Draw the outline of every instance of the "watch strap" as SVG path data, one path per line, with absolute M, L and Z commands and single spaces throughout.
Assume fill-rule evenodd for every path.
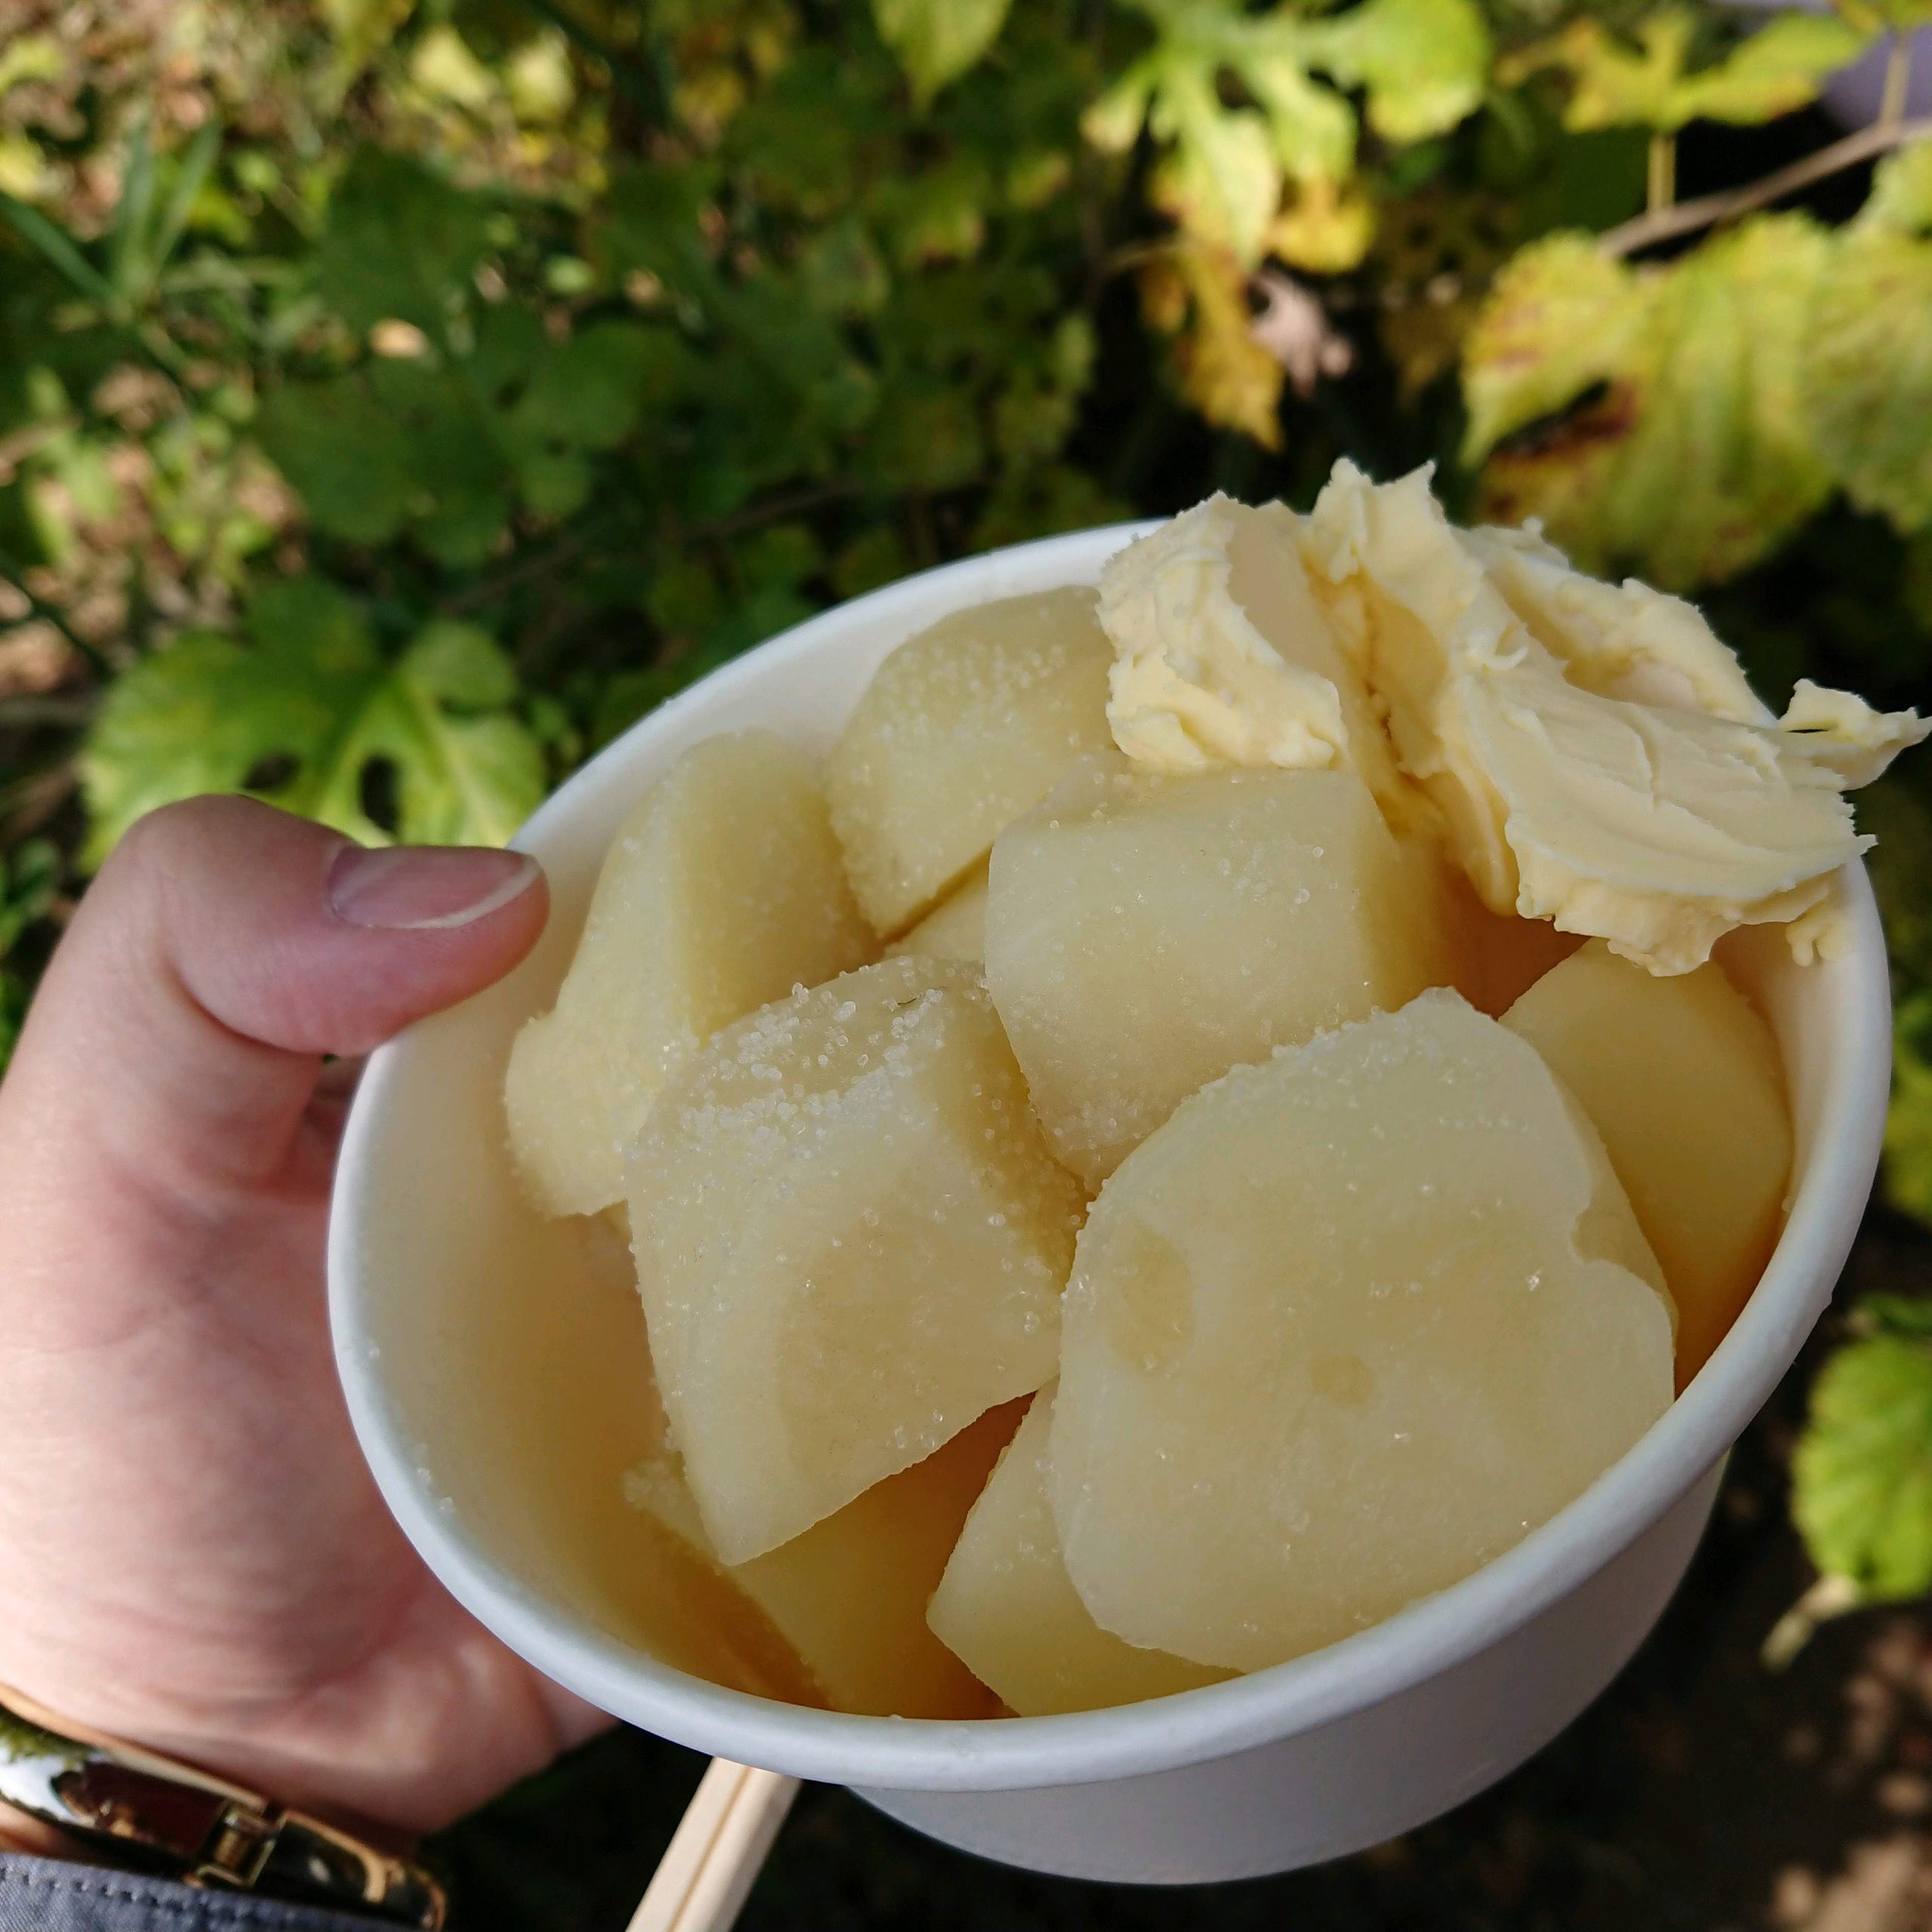
M 448 1905 L 444 1890 L 426 1870 L 333 1825 L 225 1780 L 150 1752 L 75 1727 L 11 1690 L 0 1687 L 0 1801 L 122 1863 L 203 1887 L 257 1891 L 264 1897 L 374 1915 L 401 1924 L 436 1929 L 444 1924 Z

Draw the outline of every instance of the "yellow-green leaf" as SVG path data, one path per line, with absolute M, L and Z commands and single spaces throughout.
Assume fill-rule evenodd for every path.
M 1806 217 L 1757 217 L 1666 268 L 1605 272 L 1588 263 L 1575 244 L 1546 243 L 1531 269 L 1506 275 L 1471 339 L 1465 375 L 1472 396 L 1472 454 L 1498 436 L 1481 477 L 1484 513 L 1502 522 L 1542 516 L 1554 538 L 1591 570 L 1628 568 L 1674 589 L 1727 577 L 1766 555 L 1829 492 L 1832 475 L 1813 448 L 1800 386 L 1813 301 L 1832 258 L 1829 238 Z
M 1266 230 L 1279 202 L 1282 177 L 1267 128 L 1259 112 L 1223 107 L 1204 75 L 1190 70 L 1174 74 L 1155 100 L 1149 119 L 1155 137 L 1172 145 L 1156 174 L 1152 189 L 1158 205 L 1201 242 L 1226 248 L 1244 265 L 1258 260 Z
M 1700 118 L 1737 123 L 1759 122 L 1794 110 L 1815 99 L 1823 78 L 1859 57 L 1869 37 L 1842 18 L 1805 12 L 1781 13 L 1739 43 L 1721 62 L 1692 72 L 1690 68 L 1697 23 L 1688 7 L 1666 5 L 1638 23 L 1632 44 L 1588 15 L 1505 63 L 1501 78 L 1513 82 L 1543 67 L 1564 70 L 1573 82 L 1564 124 L 1574 132 L 1635 124 L 1672 132 Z
M 1011 0 L 872 0 L 873 19 L 881 36 L 896 54 L 911 82 L 915 97 L 922 103 L 977 63 L 997 39 L 1010 8 Z
M 1932 232 L 1932 137 L 1911 143 L 1885 158 L 1875 171 L 1871 192 L 1853 226 L 1860 231 L 1875 229 L 1893 234 L 1915 235 Z
M 57 80 L 66 72 L 69 56 L 57 37 L 51 33 L 19 33 L 0 49 L 0 95 L 23 82 Z
M 1793 1513 L 1814 1561 L 1824 1574 L 1844 1577 L 1868 1600 L 1903 1599 L 1932 1588 L 1932 1352 L 1921 1339 L 1902 1334 L 1880 1334 L 1844 1346 L 1826 1364 L 1813 1389 L 1808 1426 L 1793 1457 Z
M 1297 181 L 1345 180 L 1353 173 L 1357 129 L 1354 109 L 1339 92 L 1312 78 L 1325 23 L 1308 20 L 1284 9 L 1252 15 L 1233 0 L 1140 0 L 1157 26 L 1157 44 L 1089 108 L 1082 125 L 1095 145 L 1117 151 L 1131 144 L 1144 126 L 1164 151 L 1153 182 L 1155 199 L 1198 244 L 1232 252 L 1244 267 L 1259 260 L 1267 226 L 1279 205 L 1284 175 Z M 1223 82 L 1232 80 L 1254 105 L 1241 105 L 1225 97 Z
M 1652 292 L 1624 263 L 1602 254 L 1587 235 L 1560 232 L 1523 249 L 1502 271 L 1465 344 L 1463 384 L 1467 423 L 1463 454 L 1466 462 L 1479 462 L 1503 439 L 1528 424 L 1561 411 L 1593 384 L 1607 382 L 1629 366 L 1635 339 L 1647 325 L 1653 306 Z
M 1860 57 L 1869 38 L 1844 20 L 1826 14 L 1781 13 L 1745 39 L 1723 63 L 1687 77 L 1678 90 L 1675 113 L 1684 121 L 1700 118 L 1740 125 L 1764 122 L 1807 105 L 1816 98 L 1823 79 Z
M 1183 245 L 1156 256 L 1143 273 L 1143 303 L 1154 326 L 1180 333 L 1175 352 L 1184 395 L 1209 422 L 1244 432 L 1272 451 L 1282 445 L 1278 407 L 1286 375 L 1282 365 L 1254 337 L 1247 297 L 1247 274 L 1227 252 Z
M 1289 263 L 1315 274 L 1333 275 L 1352 272 L 1364 260 L 1375 235 L 1375 209 L 1366 195 L 1319 177 L 1300 183 L 1292 201 L 1270 225 L 1266 238 L 1269 252 Z
M 1840 241 L 1832 272 L 1820 289 L 1813 314 L 1804 395 L 1810 435 L 1854 502 L 1863 508 L 1884 513 L 1903 531 L 1932 526 L 1932 242 L 1874 226 L 1849 232 Z
M 1481 103 L 1487 85 L 1492 51 L 1487 26 L 1474 0 L 1363 0 L 1363 4 L 1314 24 L 1309 48 L 1313 62 L 1346 85 L 1367 90 L 1369 124 L 1386 140 L 1406 143 L 1444 133 L 1459 125 Z
M 1273 148 L 1287 174 L 1298 182 L 1345 180 L 1353 171 L 1357 133 L 1355 112 L 1347 100 L 1312 78 L 1290 36 L 1284 35 L 1272 42 L 1262 38 L 1250 44 L 1238 69 L 1244 83 L 1263 108 Z
M 1121 153 L 1131 148 L 1142 131 L 1159 72 L 1159 63 L 1148 59 L 1130 68 L 1086 109 L 1081 119 L 1081 131 L 1088 142 L 1104 152 Z
M 1869 32 L 1932 24 L 1932 0 L 1835 0 L 1838 12 L 1854 26 Z
M 543 764 L 535 740 L 508 707 L 517 687 L 510 663 L 488 634 L 467 623 L 431 623 L 395 658 L 383 657 L 352 602 L 318 580 L 300 579 L 263 592 L 251 611 L 251 643 L 207 631 L 187 634 L 126 671 L 112 688 L 90 734 L 80 764 L 91 820 L 87 858 L 97 865 L 137 817 L 161 805 L 202 792 L 245 791 L 372 843 L 386 843 L 392 832 L 370 817 L 371 786 L 393 792 L 396 835 L 408 841 L 499 843 L 508 838 L 542 796 Z

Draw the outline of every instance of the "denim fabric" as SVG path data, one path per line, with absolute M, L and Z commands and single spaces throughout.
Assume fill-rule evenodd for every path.
M 0 1853 L 0 1932 L 371 1932 L 377 1920 L 257 1899 L 248 1894 L 191 1888 L 169 1881 L 13 1854 Z

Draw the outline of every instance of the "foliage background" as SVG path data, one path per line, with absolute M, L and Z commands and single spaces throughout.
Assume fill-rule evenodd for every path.
M 1906 53 L 1932 0 L 1857 0 L 1766 11 L 1657 0 L 0 0 L 0 1064 L 46 954 L 91 869 L 140 811 L 196 789 L 245 788 L 368 838 L 501 839 L 567 770 L 691 678 L 824 605 L 957 553 L 1189 503 L 1213 488 L 1306 504 L 1338 454 L 1386 476 L 1426 460 L 1461 515 L 1542 518 L 1580 561 L 1697 594 L 1774 703 L 1801 672 L 1900 706 L 1932 694 L 1932 123 L 1908 118 Z M 1915 1267 L 1894 1271 L 1825 1369 L 1795 1464 L 1797 1517 L 1822 1574 L 1785 1646 L 1818 1614 L 1932 1586 L 1932 1332 Z M 1900 1002 L 1885 1193 L 1895 1214 L 1932 1219 L 1932 786 L 1918 760 L 1868 797 Z M 1864 54 L 1890 62 L 1879 125 L 1848 137 L 1815 104 L 1825 77 Z

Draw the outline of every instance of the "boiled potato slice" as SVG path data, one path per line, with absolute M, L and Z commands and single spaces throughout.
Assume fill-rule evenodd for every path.
M 1069 1575 L 1096 1621 L 1130 1641 L 1234 1669 L 1262 1668 L 1343 1637 L 1471 1573 L 1577 1495 L 1662 1414 L 1672 1398 L 1672 1318 L 1659 1274 L 1594 1131 L 1533 1048 L 1450 992 L 1428 992 L 1404 1009 L 1340 1029 L 1208 1087 L 1127 1159 L 1094 1204 L 1065 1300 L 1061 1371 L 1050 1445 L 1050 1494 Z
M 1451 872 L 1447 890 L 1447 924 L 1457 958 L 1454 985 L 1479 1011 L 1500 1018 L 1523 993 L 1550 970 L 1575 952 L 1583 943 L 1580 936 L 1560 931 L 1549 921 L 1497 914 L 1484 905 L 1466 878 L 1458 871 Z
M 1051 1386 L 1039 1393 L 967 1520 L 927 1614 L 931 1629 L 1011 1710 L 1021 1715 L 1037 1715 L 1120 1705 L 1220 1681 L 1229 1674 L 1127 1644 L 1097 1626 L 1067 1577 L 1047 1496 L 1047 1457 L 1054 1395 Z
M 1109 742 L 1105 709 L 1112 648 L 1095 619 L 1091 590 L 1069 588 L 997 601 L 950 615 L 898 648 L 881 664 L 835 749 L 829 773 L 832 814 L 860 905 L 881 935 L 900 933 L 989 849 L 1002 827 L 1036 802 L 1078 758 Z
M 511 1148 L 518 1170 L 536 1205 L 549 1215 L 593 1213 L 622 1198 L 623 1150 L 641 1128 L 655 1094 L 670 1071 L 714 1032 L 801 983 L 814 984 L 866 961 L 875 946 L 851 897 L 832 832 L 817 761 L 772 733 L 751 730 L 694 746 L 645 795 L 620 829 L 602 865 L 578 949 L 551 1011 L 526 1023 L 513 1044 L 504 1089 Z
M 925 957 L 884 961 L 769 1006 L 715 1037 L 666 1086 L 629 1162 L 630 1217 L 652 1350 L 672 1429 L 713 1549 L 738 1565 L 792 1539 L 885 1478 L 920 1460 L 988 1408 L 1034 1390 L 1054 1373 L 1059 1302 L 1081 1203 L 1077 1183 L 1051 1158 L 991 1003 L 971 968 Z
M 1164 777 L 1141 774 L 1111 754 L 1088 761 L 997 841 L 992 861 L 986 931 L 987 982 L 1057 1153 L 1092 1187 L 1190 1094 L 1220 1073 L 1374 1009 L 1398 1007 L 1424 987 L 1450 978 L 1432 856 L 1395 841 L 1361 780 L 1350 772 L 1238 769 Z
M 985 911 L 988 890 L 986 865 L 983 862 L 951 894 L 908 933 L 885 949 L 888 956 L 915 954 L 983 963 Z
M 675 1451 L 669 1448 L 635 1467 L 626 1477 L 626 1497 L 710 1572 L 718 1589 L 735 1586 L 795 1651 L 820 1699 L 830 1709 L 863 1715 L 956 1718 L 992 1715 L 995 1699 L 927 1626 L 926 1607 L 961 1527 L 1019 1418 L 1011 1404 L 989 1411 L 924 1460 L 875 1486 L 792 1541 L 733 1569 L 717 1563 Z
M 1792 1137 L 1780 1059 L 1768 1027 L 1715 962 L 1667 978 L 1654 976 L 1594 941 L 1538 980 L 1509 1011 L 1503 1023 L 1533 1044 L 1573 1093 L 1597 1128 L 1678 1305 L 1677 1386 L 1685 1386 L 1724 1337 L 1761 1276 L 1781 1229 L 1792 1158 Z

